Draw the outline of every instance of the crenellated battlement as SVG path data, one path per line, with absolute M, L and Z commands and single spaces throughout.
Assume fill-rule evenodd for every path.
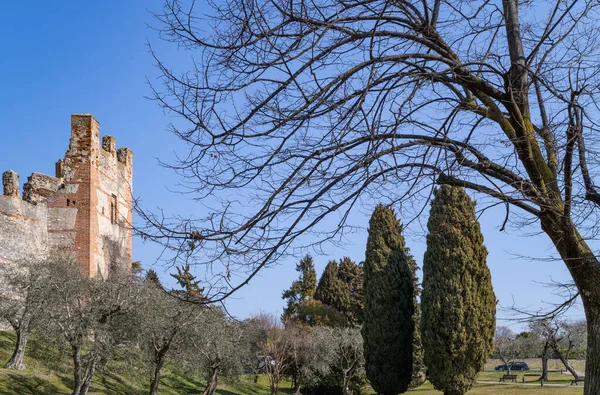
M 71 135 L 68 148 L 63 159 L 57 161 L 55 167 L 55 177 L 35 172 L 30 175 L 23 187 L 23 193 L 21 198 L 19 175 L 10 169 L 2 174 L 3 194 L 0 198 L 0 233 L 3 237 L 0 246 L 0 263 L 14 261 L 17 257 L 32 256 L 41 258 L 56 249 L 70 253 L 81 266 L 82 274 L 91 277 L 99 276 L 106 277 L 115 265 L 131 268 L 132 178 L 133 154 L 128 148 L 117 148 L 116 139 L 108 134 L 100 140 L 100 123 L 90 114 L 73 114 L 71 118 Z M 28 248 L 27 238 L 37 241 Z

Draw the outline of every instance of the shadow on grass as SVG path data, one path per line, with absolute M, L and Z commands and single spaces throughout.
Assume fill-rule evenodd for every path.
M 23 395 L 27 394 L 36 395 L 55 395 L 64 393 L 59 387 L 41 378 L 28 376 L 15 373 L 8 373 L 0 385 L 0 394 L 7 395 Z
M 172 389 L 176 389 L 178 394 L 198 394 L 202 392 L 205 388 L 205 384 L 199 380 L 189 377 L 184 377 L 177 374 L 170 373 L 165 375 L 161 378 L 161 386 L 168 387 Z

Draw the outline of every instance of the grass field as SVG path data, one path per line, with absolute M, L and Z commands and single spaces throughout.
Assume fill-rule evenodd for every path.
M 532 359 L 523 359 L 529 365 L 530 369 L 535 370 L 541 370 L 541 358 L 536 358 Z M 485 364 L 484 371 L 493 370 L 497 366 L 503 364 L 501 360 L 497 359 L 490 359 Z M 570 360 L 571 364 L 577 372 L 585 372 L 585 360 Z M 548 364 L 549 370 L 557 370 L 564 369 L 564 365 L 557 359 L 551 359 Z
M 65 358 L 54 358 L 50 363 L 48 357 L 28 351 L 25 362 L 28 368 L 23 371 L 0 369 L 0 395 L 69 395 L 72 381 L 69 360 Z M 139 372 L 127 365 L 113 367 L 112 372 L 97 372 L 89 394 L 128 395 L 141 395 L 147 393 L 148 377 L 144 372 Z M 562 394 L 567 395 L 583 395 L 583 386 L 556 387 L 522 386 L 524 385 L 478 384 L 467 394 L 472 395 L 517 395 L 521 394 L 542 395 Z M 204 388 L 204 382 L 200 378 L 179 375 L 171 372 L 167 369 L 161 381 L 160 395 L 171 395 L 199 394 Z M 237 383 L 221 383 L 217 392 L 220 395 L 264 395 L 269 393 L 268 379 L 262 375 L 256 384 L 249 378 L 241 378 Z M 0 363 L 4 363 L 10 356 L 15 338 L 12 332 L 0 331 Z M 432 385 L 427 383 L 419 388 L 409 391 L 410 394 L 421 395 L 439 395 L 443 393 L 433 389 Z M 550 383 L 570 384 L 571 375 L 554 372 L 550 376 Z M 501 372 L 489 371 L 480 373 L 478 379 L 493 382 L 497 382 L 503 373 Z M 280 395 L 291 395 L 289 380 L 281 384 Z M 536 377 L 526 377 L 526 382 L 535 382 Z M 522 381 L 523 373 L 518 372 L 518 382 Z M 31 342 L 30 350 L 36 350 L 35 342 Z M 528 361 L 532 368 L 536 367 L 535 361 Z

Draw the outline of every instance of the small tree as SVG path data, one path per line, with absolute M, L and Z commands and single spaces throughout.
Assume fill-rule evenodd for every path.
M 296 266 L 296 271 L 300 273 L 299 279 L 294 281 L 289 289 L 283 292 L 282 298 L 287 300 L 282 319 L 286 321 L 295 316 L 301 303 L 313 298 L 316 290 L 317 282 L 317 277 L 312 258 L 310 255 L 306 255 Z
M 428 224 L 427 248 L 423 263 L 422 319 L 421 324 L 425 361 L 431 381 L 436 389 L 443 391 L 445 395 L 461 395 L 468 391 L 475 381 L 476 375 L 492 352 L 495 326 L 495 311 L 496 301 L 491 282 L 491 276 L 486 263 L 487 250 L 483 244 L 483 236 L 475 216 L 475 205 L 461 188 L 444 185 L 434 192 Z
M 579 378 L 579 373 L 574 369 L 569 360 L 574 349 L 577 348 L 582 349 L 586 347 L 586 342 L 587 338 L 586 333 L 586 324 L 585 320 L 571 322 L 563 320 L 557 320 L 551 323 L 554 328 L 550 332 L 551 335 L 549 343 L 551 348 L 561 361 L 567 370 L 577 379 Z
M 8 264 L 3 266 L 1 282 L 3 286 L 0 295 L 0 317 L 5 318 L 10 324 L 16 335 L 15 347 L 11 357 L 4 367 L 8 369 L 22 370 L 26 367 L 23 361 L 28 339 L 32 328 L 34 327 L 43 302 L 42 292 L 48 269 L 46 261 L 27 261 L 16 264 Z
M 518 359 L 524 358 L 525 352 L 523 337 L 517 338 L 511 329 L 505 326 L 500 326 L 496 328 L 496 332 L 494 340 L 495 347 L 494 356 L 502 361 L 508 374 L 509 374 L 513 363 Z
M 203 314 L 201 320 L 190 328 L 189 335 L 183 344 L 186 349 L 184 358 L 185 362 L 192 372 L 201 372 L 206 378 L 206 386 L 202 393 L 204 395 L 215 395 L 218 384 L 219 378 L 225 377 L 234 378 L 242 374 L 244 368 L 252 358 L 251 351 L 252 339 L 248 337 L 247 325 L 226 318 L 224 312 L 217 308 L 208 308 Z
M 70 349 L 73 363 L 73 395 L 83 395 L 87 394 L 96 369 L 99 364 L 108 362 L 114 354 L 115 349 L 131 342 L 136 328 L 131 321 L 136 309 L 140 290 L 129 276 L 125 277 L 114 276 L 106 281 L 81 277 L 79 266 L 66 257 L 57 257 L 48 262 L 49 267 L 48 274 L 44 281 L 44 291 L 45 307 L 43 314 L 44 332 L 58 335 L 66 341 Z
M 290 361 L 291 340 L 282 324 L 274 316 L 265 315 L 255 318 L 262 326 L 266 334 L 266 339 L 263 344 L 262 354 L 263 358 L 263 366 L 266 374 L 269 380 L 271 395 L 277 395 L 283 374 L 290 368 L 291 360 Z
M 364 323 L 362 329 L 367 375 L 375 392 L 384 395 L 395 395 L 406 391 L 412 379 L 413 365 L 413 341 L 415 328 L 414 315 L 415 311 L 414 298 L 414 279 L 399 222 L 392 209 L 379 204 L 375 209 L 370 219 L 366 252 L 364 284 Z
M 189 272 L 189 267 L 181 268 L 177 267 L 177 274 L 172 275 L 183 289 L 164 291 L 155 271 L 148 271 L 144 284 L 144 295 L 137 311 L 137 316 L 139 320 L 139 341 L 147 361 L 152 368 L 149 394 L 154 395 L 158 394 L 162 369 L 168 360 L 180 357 L 190 348 L 182 345 L 191 335 L 195 327 L 208 328 L 203 326 L 204 308 L 188 301 L 195 302 L 203 300 L 202 291 L 194 277 Z
M 338 382 L 344 395 L 351 395 L 358 389 L 356 384 L 361 382 L 365 374 L 364 370 L 365 362 L 364 358 L 363 341 L 359 328 L 342 328 L 316 327 L 311 330 L 311 335 L 317 345 L 315 348 L 320 348 L 321 352 L 325 359 L 329 360 L 329 375 L 337 375 L 335 382 Z

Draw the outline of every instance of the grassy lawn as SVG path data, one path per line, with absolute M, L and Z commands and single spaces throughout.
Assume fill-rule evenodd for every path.
M 67 355 L 56 358 L 50 358 L 42 353 L 32 340 L 25 361 L 27 369 L 23 371 L 13 371 L 0 368 L 0 395 L 67 395 L 71 393 L 70 388 L 72 383 L 70 362 Z M 90 394 L 127 395 L 141 395 L 147 393 L 149 378 L 145 372 L 136 371 L 132 366 L 125 364 L 113 366 L 111 373 L 96 372 Z M 468 394 L 473 395 L 495 394 L 499 395 L 538 394 L 550 395 L 554 394 L 577 395 L 583 394 L 583 386 L 561 387 L 547 387 L 496 384 L 490 385 L 477 384 Z M 204 382 L 201 378 L 180 375 L 165 369 L 160 388 L 160 395 L 174 395 L 199 394 L 204 388 Z M 244 377 L 234 383 L 221 383 L 217 391 L 219 395 L 264 395 L 269 393 L 269 385 L 267 377 L 263 375 L 256 384 L 250 377 Z M 10 356 L 15 339 L 13 332 L 0 331 L 0 363 L 7 361 Z M 429 382 L 408 393 L 422 395 L 439 395 L 443 393 L 433 389 Z M 479 373 L 478 380 L 497 382 L 504 372 L 487 371 Z M 569 384 L 572 376 L 552 371 L 549 383 Z M 290 383 L 288 379 L 280 385 L 280 395 L 291 395 Z M 525 372 L 514 372 L 518 375 L 518 382 L 522 381 Z M 525 382 L 536 382 L 537 377 L 525 377 Z M 528 361 L 533 370 L 537 365 Z M 526 372 L 532 374 L 537 372 Z
M 530 358 L 524 360 L 529 366 L 533 370 L 541 370 L 541 358 Z M 578 360 L 574 359 L 570 361 L 570 362 L 574 369 L 579 372 L 585 372 L 585 360 Z M 503 364 L 501 360 L 495 359 L 489 359 L 486 363 L 483 370 L 494 370 L 495 367 Z M 559 370 L 561 369 L 565 370 L 564 365 L 557 359 L 551 359 L 548 364 L 549 370 Z
M 531 395 L 541 394 L 548 395 L 579 395 L 583 394 L 583 386 L 574 387 L 539 387 L 512 385 L 485 385 L 477 384 L 472 390 L 467 393 L 469 395 L 518 395 L 522 394 Z M 440 395 L 442 392 L 434 390 L 430 383 L 426 383 L 422 386 L 408 392 L 409 394 L 422 395 Z

